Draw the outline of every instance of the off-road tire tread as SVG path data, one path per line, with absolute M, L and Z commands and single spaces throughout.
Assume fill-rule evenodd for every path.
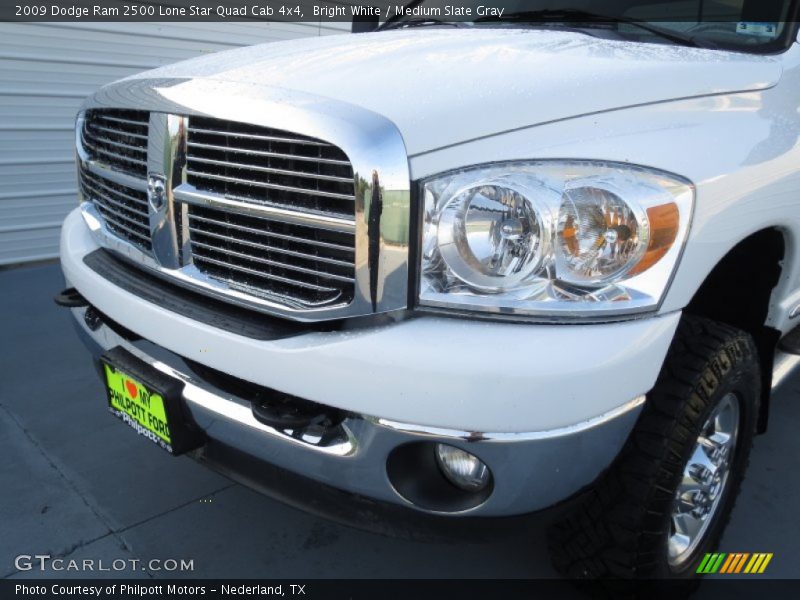
M 667 511 L 671 509 L 674 469 L 681 469 L 680 460 L 681 452 L 706 407 L 703 397 L 703 379 L 715 376 L 710 370 L 711 359 L 722 352 L 741 352 L 740 360 L 757 361 L 757 353 L 752 337 L 741 330 L 707 319 L 684 314 L 655 386 L 650 394 L 634 429 L 614 463 L 568 515 L 550 528 L 548 539 L 552 561 L 558 571 L 569 578 L 590 579 L 648 578 L 655 574 L 658 557 L 656 550 L 666 534 L 663 525 Z M 740 476 L 733 478 L 729 492 L 732 507 L 740 488 Z M 737 449 L 747 466 L 752 436 L 747 436 L 747 442 Z M 725 525 L 730 516 L 729 510 L 723 517 Z

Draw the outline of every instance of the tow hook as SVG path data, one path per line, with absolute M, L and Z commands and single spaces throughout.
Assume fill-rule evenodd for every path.
M 73 287 L 65 289 L 54 296 L 54 302 L 59 306 L 70 308 L 75 308 L 88 306 L 89 302 Z
M 59 306 L 70 308 L 88 307 L 84 313 L 84 320 L 91 331 L 95 331 L 103 324 L 103 315 L 96 309 L 74 288 L 67 288 L 54 297 L 55 303 Z
M 270 390 L 271 391 L 252 400 L 252 411 L 255 418 L 264 424 L 279 430 L 291 430 L 295 431 L 307 429 L 311 427 L 320 427 L 325 430 L 337 427 L 344 417 L 341 411 L 312 402 Z

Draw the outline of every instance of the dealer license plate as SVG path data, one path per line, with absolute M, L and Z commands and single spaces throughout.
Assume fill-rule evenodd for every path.
M 100 358 L 107 392 L 108 406 L 110 411 L 139 434 L 155 443 L 172 454 L 180 454 L 202 444 L 202 437 L 185 416 L 180 403 L 183 383 L 160 372 L 140 361 L 130 353 L 120 348 L 115 348 Z

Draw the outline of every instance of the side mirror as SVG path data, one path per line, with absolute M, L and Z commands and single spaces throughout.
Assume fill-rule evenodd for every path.
M 352 33 L 362 33 L 375 31 L 379 24 L 380 12 L 376 10 L 374 11 L 363 11 L 366 12 L 374 12 L 378 14 L 368 14 L 354 15 L 353 18 L 351 30 Z

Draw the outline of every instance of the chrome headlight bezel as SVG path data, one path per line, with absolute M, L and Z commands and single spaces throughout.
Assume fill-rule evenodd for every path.
M 658 310 L 663 302 L 680 261 L 689 231 L 695 203 L 695 186 L 686 178 L 661 170 L 633 164 L 599 160 L 549 159 L 545 160 L 520 160 L 481 164 L 447 171 L 419 180 L 416 189 L 420 214 L 415 284 L 416 307 L 421 310 L 550 322 L 624 319 Z M 548 238 L 540 243 L 550 254 L 544 258 L 549 275 L 536 278 L 537 289 L 534 294 L 531 280 L 513 289 L 488 291 L 469 285 L 464 278 L 454 277 L 438 249 L 438 219 L 444 207 L 462 190 L 505 180 L 514 182 L 522 179 L 536 188 L 544 197 L 530 199 L 540 212 L 539 223 L 546 223 Z M 645 240 L 643 251 L 615 277 L 602 284 L 583 284 L 557 278 L 555 269 L 559 214 L 565 190 L 577 184 L 612 191 L 624 205 L 629 206 L 641 226 L 637 231 Z M 677 219 L 674 239 L 666 250 L 638 273 L 632 272 L 651 259 L 651 251 L 650 210 L 672 206 Z M 544 298 L 555 286 L 558 298 Z M 456 286 L 448 287 L 450 279 L 458 279 Z

